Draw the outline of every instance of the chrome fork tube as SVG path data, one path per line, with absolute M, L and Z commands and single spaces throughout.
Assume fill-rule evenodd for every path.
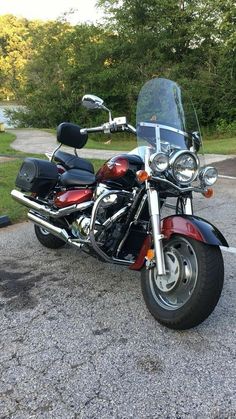
M 151 188 L 147 180 L 146 182 L 146 186 L 150 213 L 151 219 L 153 236 L 155 253 L 157 270 L 158 275 L 165 275 L 166 273 L 164 256 L 162 238 L 163 240 L 163 236 L 161 233 L 160 207 L 159 203 L 159 199 L 157 191 L 153 188 Z
M 193 213 L 192 199 L 191 198 L 187 198 L 184 206 L 184 214 L 188 215 L 192 215 Z

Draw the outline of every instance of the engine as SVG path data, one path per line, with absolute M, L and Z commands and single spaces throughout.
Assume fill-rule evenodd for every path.
M 126 217 L 128 206 L 129 198 L 112 193 L 100 201 L 96 218 L 94 235 L 102 249 L 108 254 L 112 253 L 116 246 L 123 231 L 124 225 L 124 217 Z M 81 215 L 72 222 L 71 227 L 73 235 L 78 239 L 82 240 L 86 240 L 89 238 L 91 219 L 91 213 L 87 213 L 82 215 Z M 100 183 L 97 187 L 94 193 L 94 200 L 98 199 L 104 192 L 109 192 L 110 190 L 106 185 Z
M 85 239 L 87 238 L 89 234 L 89 230 L 91 218 L 84 216 L 80 216 L 79 218 L 75 220 L 72 224 L 72 232 L 74 236 L 81 239 Z

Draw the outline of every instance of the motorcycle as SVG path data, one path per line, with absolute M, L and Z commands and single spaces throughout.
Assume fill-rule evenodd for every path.
M 202 141 L 196 114 L 190 99 L 182 88 L 174 81 L 156 77 L 144 84 L 137 98 L 136 128 L 129 124 L 126 117 L 114 118 L 102 99 L 94 95 L 85 95 L 82 100 L 83 106 L 90 110 L 99 109 L 109 112 L 109 121 L 100 126 L 81 129 L 77 124 L 63 123 L 58 126 L 57 137 L 59 145 L 49 157 L 49 161 L 35 158 L 26 158 L 19 171 L 15 184 L 20 190 L 14 190 L 10 193 L 15 200 L 29 208 L 28 217 L 34 224 L 36 237 L 44 247 L 56 249 L 69 244 L 105 262 L 123 265 L 129 269 L 141 271 L 141 286 L 144 299 L 148 309 L 158 322 L 172 329 L 188 329 L 198 325 L 212 313 L 220 297 L 224 280 L 224 266 L 220 246 L 228 246 L 227 241 L 216 227 L 207 221 L 193 214 L 193 193 L 198 193 L 208 197 L 212 195 L 212 185 L 217 181 L 217 170 L 213 167 L 206 167 L 201 153 Z M 85 146 L 89 133 L 133 133 L 137 139 L 137 147 L 129 152 L 115 156 L 103 164 L 96 174 L 90 162 L 78 156 L 77 150 Z M 75 155 L 60 150 L 61 144 L 75 148 Z M 173 213 L 166 215 L 165 210 Z

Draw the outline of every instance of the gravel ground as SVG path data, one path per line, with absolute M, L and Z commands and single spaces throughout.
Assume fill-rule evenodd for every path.
M 134 419 L 157 419 L 206 418 L 217 419 L 236 418 L 236 343 L 236 317 L 235 308 L 236 298 L 235 255 L 225 253 L 225 285 L 221 299 L 213 314 L 200 326 L 189 331 L 179 332 L 169 330 L 159 325 L 148 312 L 142 298 L 138 274 L 121 267 L 104 264 L 70 247 L 57 250 L 47 250 L 36 241 L 31 223 L 24 223 L 0 230 L 0 252 L 1 256 L 0 281 L 0 418 L 19 419 L 37 418 Z M 197 198 L 196 214 L 208 219 L 220 228 L 232 246 L 236 246 L 235 180 L 219 180 L 214 199 Z

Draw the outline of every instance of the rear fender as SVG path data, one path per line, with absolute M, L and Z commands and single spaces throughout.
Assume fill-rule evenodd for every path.
M 172 235 L 177 234 L 197 240 L 210 245 L 219 246 L 229 247 L 228 243 L 220 231 L 212 224 L 202 218 L 190 215 L 175 215 L 164 218 L 162 221 L 162 232 L 165 240 L 169 240 Z M 149 248 L 151 247 L 152 240 L 150 235 L 145 238 L 142 246 L 138 256 L 133 264 L 128 268 L 134 270 L 141 270 L 145 262 L 145 257 Z

